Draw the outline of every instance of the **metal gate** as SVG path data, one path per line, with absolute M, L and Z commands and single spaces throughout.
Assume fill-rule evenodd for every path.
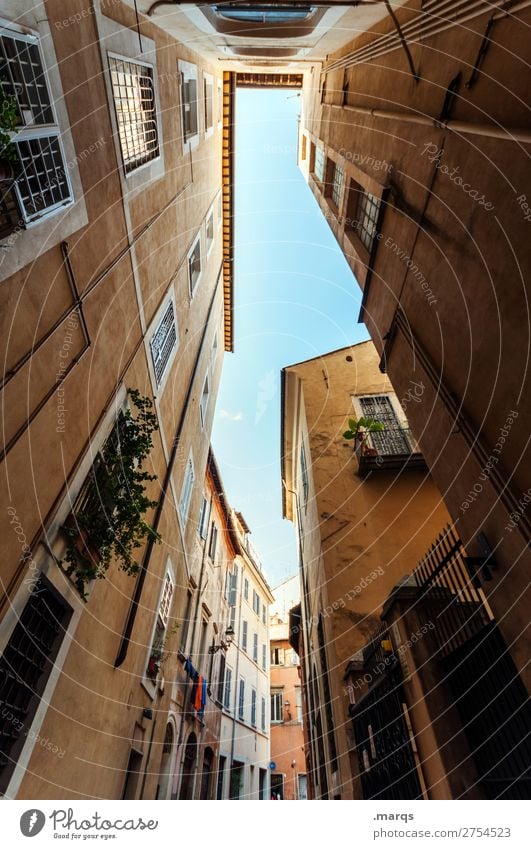
M 394 656 L 386 655 L 387 670 L 378 679 L 371 689 L 355 704 L 350 706 L 354 735 L 358 757 L 363 795 L 364 799 L 423 799 L 409 733 L 404 713 L 402 690 L 402 675 L 399 663 Z
M 467 556 L 460 539 L 451 527 L 447 527 L 414 572 L 417 585 L 422 588 L 421 598 L 436 627 L 432 632 L 439 661 L 454 698 L 480 779 L 480 786 L 485 798 L 531 799 L 531 702 L 518 671 L 486 600 L 477 574 L 473 567 L 477 563 Z

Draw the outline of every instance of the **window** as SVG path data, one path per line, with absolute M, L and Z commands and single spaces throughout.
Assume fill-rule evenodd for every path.
M 327 180 L 326 195 L 331 198 L 333 205 L 338 209 L 340 205 L 342 188 L 344 179 L 344 170 L 342 166 L 329 159 L 327 163 Z
M 239 684 L 239 707 L 238 714 L 239 718 L 243 720 L 244 718 L 245 694 L 245 681 L 241 677 Z
M 205 428 L 209 397 L 209 380 L 207 375 L 204 382 L 201 396 L 200 405 L 200 416 L 201 424 L 202 428 Z
M 383 430 L 370 433 L 370 442 L 380 455 L 397 456 L 411 453 L 411 446 L 407 434 L 399 421 L 389 397 L 385 395 L 378 396 L 365 396 L 358 399 L 364 417 L 370 418 L 383 425 Z
M 249 583 L 248 579 L 244 579 L 244 596 L 245 600 L 248 600 L 249 596 Z
M 232 670 L 228 665 L 225 670 L 224 698 L 223 705 L 225 709 L 230 710 L 231 694 Z
M 218 124 L 222 124 L 223 114 L 223 94 L 222 81 L 218 79 L 217 82 L 217 118 Z
M 271 698 L 271 718 L 270 716 L 271 723 L 276 723 L 283 722 L 283 690 L 271 690 L 270 700 Z
M 42 574 L 38 579 L 23 610 L 0 659 L 0 702 L 4 708 L 2 715 L 11 719 L 4 719 L 0 725 L 0 749 L 2 756 L 0 763 L 0 790 L 4 794 L 17 762 L 18 757 L 29 734 L 31 725 L 47 683 L 73 611 Z
M 261 697 L 261 729 L 264 733 L 266 730 L 266 701 L 265 697 Z
M 182 487 L 179 505 L 179 514 L 183 525 L 185 525 L 187 520 L 193 488 L 194 480 L 194 469 L 192 456 L 187 461 L 184 479 Z
M 160 385 L 167 368 L 171 355 L 177 344 L 177 333 L 173 301 L 170 300 L 161 320 L 158 325 L 151 339 L 150 344 L 151 353 L 155 377 L 157 385 Z
M 213 372 L 216 366 L 218 350 L 218 332 L 216 331 L 213 341 L 212 345 L 211 354 L 211 369 Z
M 164 650 L 164 646 L 169 619 L 174 588 L 174 584 L 171 575 L 167 572 L 165 576 L 160 598 L 156 621 L 151 645 L 151 649 L 146 672 L 147 677 L 155 682 L 159 671 L 162 657 Z
M 179 66 L 181 74 L 181 96 L 183 127 L 183 142 L 187 143 L 197 139 L 198 135 L 198 102 L 197 67 L 185 62 L 179 62 Z
M 260 615 L 260 611 L 261 603 L 260 598 L 257 592 L 253 589 L 253 610 L 258 616 Z
M 253 637 L 253 661 L 258 664 L 258 634 L 254 632 Z
M 323 148 L 317 146 L 315 149 L 314 174 L 317 180 L 321 182 L 325 181 L 324 180 L 325 168 L 325 156 Z
M 151 66 L 109 55 L 112 88 L 122 159 L 126 175 L 143 165 L 158 157 L 160 153 L 155 101 L 153 70 Z
M 192 248 L 188 256 L 189 287 L 190 297 L 193 297 L 201 276 L 202 265 L 201 258 L 201 247 L 200 232 L 195 240 Z
M 271 666 L 284 666 L 284 649 L 277 647 L 271 647 Z
M 209 74 L 203 72 L 203 83 L 204 105 L 205 134 L 209 135 L 213 128 L 213 77 Z
M 220 191 L 217 198 L 217 209 L 218 223 L 218 227 L 221 227 L 223 220 L 223 195 L 221 191 Z
M 181 649 L 186 655 L 186 651 L 189 628 L 191 618 L 192 602 L 192 592 L 188 589 L 186 599 L 186 604 L 184 614 L 182 621 L 180 644 Z
M 347 218 L 346 223 L 348 227 L 356 232 L 363 245 L 366 247 L 369 252 L 371 251 L 377 231 L 377 226 L 381 204 L 381 200 L 361 187 L 357 182 L 351 179 L 350 183 L 347 208 Z
M 300 459 L 301 471 L 301 475 L 303 494 L 303 498 L 305 505 L 307 502 L 309 485 L 308 484 L 308 475 L 307 470 L 306 455 L 305 451 L 304 444 L 301 445 Z
M 220 657 L 218 675 L 217 696 L 217 700 L 219 704 L 223 704 L 224 698 L 225 677 L 226 661 L 224 656 L 220 651 Z
M 297 721 L 301 724 L 303 723 L 302 700 L 302 691 L 300 686 L 295 686 L 296 699 Z
M 262 620 L 263 624 L 266 624 L 266 608 L 265 604 L 262 604 Z
M 248 634 L 248 623 L 245 619 L 242 624 L 242 649 L 247 652 Z
M 251 694 L 251 723 L 254 728 L 256 725 L 256 700 L 257 694 L 255 689 L 252 689 Z
M 275 24 L 296 23 L 308 19 L 314 12 L 315 8 L 309 4 L 286 6 L 275 8 L 275 4 L 243 4 L 235 2 L 214 6 L 215 12 L 222 17 L 233 21 L 269 24 Z
M 266 670 L 266 646 L 264 643 L 262 646 L 262 666 L 263 670 Z
M 205 540 L 207 536 L 209 515 L 210 512 L 208 499 L 203 495 L 202 498 L 198 528 L 198 532 L 201 538 Z
M 18 111 L 17 132 L 14 144 L 18 158 L 17 170 L 18 176 L 11 186 L 2 188 L 2 201 L 0 205 L 0 236 L 7 236 L 22 223 L 26 225 L 64 208 L 73 202 L 73 195 L 60 137 L 60 130 L 56 122 L 38 40 L 36 36 L 10 32 L 0 27 L 0 79 L 5 95 L 15 97 Z
M 212 562 L 215 562 L 217 545 L 218 534 L 218 530 L 216 524 L 212 520 L 211 527 L 211 531 L 208 552 L 208 554 Z
M 209 255 L 213 245 L 214 241 L 214 213 L 213 208 L 208 214 L 206 220 L 206 249 L 207 255 Z

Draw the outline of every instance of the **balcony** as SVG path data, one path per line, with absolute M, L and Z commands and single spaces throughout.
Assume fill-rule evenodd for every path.
M 409 428 L 400 426 L 386 427 L 381 431 L 364 434 L 363 440 L 357 447 L 355 451 L 358 461 L 358 473 L 362 478 L 374 471 L 391 471 L 409 469 L 426 470 L 427 466 L 423 456 Z

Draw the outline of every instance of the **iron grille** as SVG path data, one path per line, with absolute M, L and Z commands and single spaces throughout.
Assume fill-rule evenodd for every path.
M 415 570 L 413 576 L 421 592 L 420 600 L 437 627 L 431 632 L 435 642 L 434 647 L 444 675 L 450 686 L 478 773 L 481 786 L 486 798 L 531 799 L 531 702 L 509 650 L 487 604 L 477 575 L 471 570 L 462 542 L 452 527 L 447 526 Z
M 72 610 L 42 574 L 38 579 L 0 660 L 0 792 L 5 792 L 49 677 L 53 664 L 72 614 Z
M 50 124 L 55 124 L 52 105 L 39 48 L 35 38 L 8 34 L 1 32 L 0 37 L 0 79 L 6 95 L 16 96 L 20 118 L 21 125 Z
M 370 253 L 377 231 L 377 227 L 381 203 L 380 199 L 365 190 L 358 184 L 354 180 L 350 182 L 348 217 L 350 226 L 355 230 L 364 246 L 365 246 Z
M 410 454 L 412 450 L 407 434 L 407 429 L 401 427 L 391 402 L 388 396 L 367 396 L 358 398 L 365 418 L 370 418 L 382 425 L 384 430 L 370 433 L 370 442 L 380 455 L 399 455 Z
M 15 191 L 26 223 L 34 221 L 46 214 L 71 202 L 72 195 L 68 178 L 65 169 L 63 154 L 58 134 L 41 137 L 15 141 L 19 157 L 20 170 L 15 183 Z
M 174 312 L 173 302 L 170 301 L 161 321 L 151 340 L 150 345 L 153 363 L 157 384 L 160 384 L 170 358 L 172 352 L 177 342 L 177 336 Z
M 344 177 L 344 169 L 338 164 L 334 164 L 331 196 L 335 206 L 339 208 L 341 197 L 341 193 Z
M 135 62 L 109 57 L 113 93 L 119 137 L 125 172 L 128 173 L 159 156 L 159 144 L 152 67 Z
M 324 150 L 320 147 L 316 147 L 315 154 L 314 173 L 316 178 L 322 183 L 324 179 L 325 165 L 325 159 Z

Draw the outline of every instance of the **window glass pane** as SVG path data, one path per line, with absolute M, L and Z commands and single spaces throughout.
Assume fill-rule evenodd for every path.
M 154 334 L 151 340 L 150 345 L 155 376 L 158 385 L 160 384 L 173 350 L 176 346 L 177 340 L 177 335 L 174 312 L 173 302 L 170 301 L 161 321 Z

